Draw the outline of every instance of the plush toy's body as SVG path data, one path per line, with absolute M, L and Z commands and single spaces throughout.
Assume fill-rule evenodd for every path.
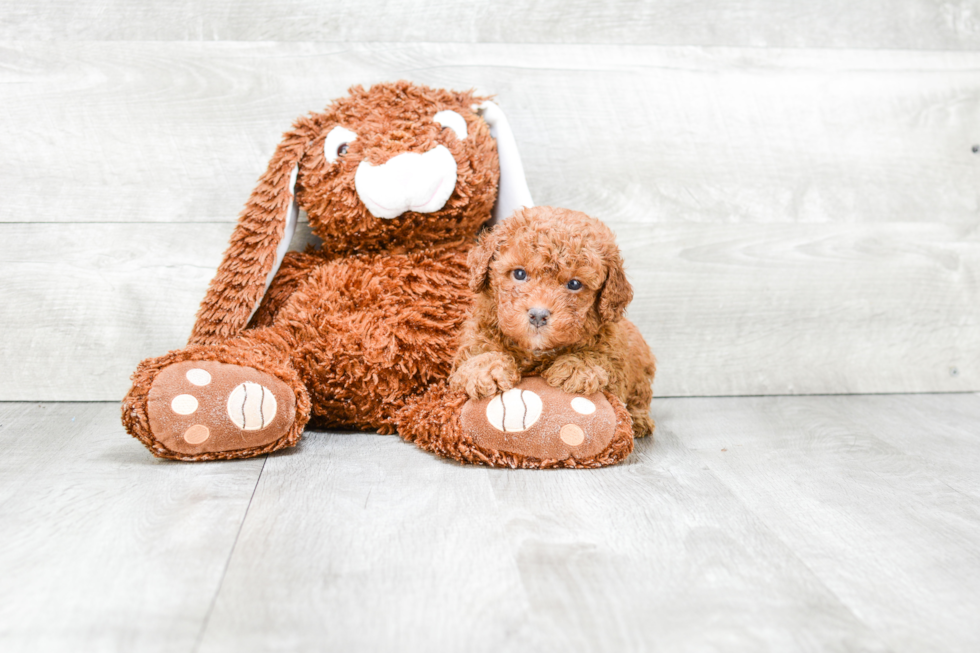
M 471 295 L 465 283 L 466 262 L 470 241 L 434 247 L 420 246 L 412 252 L 352 255 L 320 262 L 304 270 L 304 277 L 278 310 L 267 318 L 257 314 L 260 323 L 271 317 L 269 327 L 246 332 L 242 340 L 247 351 L 260 339 L 280 358 L 291 362 L 310 394 L 313 424 L 324 427 L 345 427 L 393 433 L 394 416 L 411 396 L 433 383 L 446 378 Z
M 471 296 L 466 287 L 466 257 L 480 227 L 490 219 L 499 177 L 497 146 L 477 108 L 483 97 L 399 83 L 352 89 L 351 96 L 334 102 L 325 112 L 300 119 L 285 136 L 248 203 L 202 306 L 188 348 L 142 362 L 123 407 L 123 423 L 157 455 L 188 461 L 255 455 L 294 444 L 311 416 L 320 425 L 394 432 L 393 418 L 405 402 L 448 374 L 457 334 Z M 318 252 L 284 254 L 290 223 L 295 223 L 299 208 L 307 211 L 313 232 L 324 241 Z
M 523 439 L 508 437 L 510 421 L 495 420 L 494 406 L 475 408 L 488 434 L 469 434 L 460 426 L 466 397 L 449 391 L 446 382 L 472 295 L 466 258 L 482 225 L 531 203 L 512 137 L 498 108 L 473 95 L 398 83 L 351 89 L 350 95 L 331 104 L 324 112 L 300 119 L 283 139 L 242 214 L 222 262 L 204 300 L 187 348 L 141 362 L 122 407 L 123 425 L 157 456 L 183 460 L 209 460 L 255 456 L 295 444 L 309 421 L 316 425 L 394 432 L 428 450 L 466 462 L 531 467 L 592 467 L 619 461 L 632 449 L 632 424 L 623 403 L 610 394 L 590 397 L 598 409 L 586 417 L 568 411 L 573 396 L 549 387 L 526 394 L 543 400 L 537 426 L 521 424 Z M 323 246 L 303 253 L 285 252 L 301 208 Z M 585 437 L 562 443 L 549 429 L 580 422 Z
M 394 416 L 414 395 L 447 375 L 470 294 L 465 285 L 466 246 L 454 245 L 402 254 L 364 254 L 325 260 L 305 254 L 302 261 L 308 265 L 300 276 L 293 259 L 282 279 L 303 276 L 279 308 L 270 302 L 257 317 L 273 324 L 244 331 L 242 335 L 217 344 L 192 346 L 148 363 L 138 372 L 136 389 L 151 384 L 147 399 L 148 426 L 155 442 L 144 441 L 158 454 L 185 459 L 206 459 L 256 454 L 296 443 L 308 418 L 316 425 L 394 432 Z M 253 382 L 258 393 L 271 393 L 276 406 L 259 417 L 261 428 L 223 430 L 231 392 L 237 384 Z M 199 408 L 185 415 L 173 408 L 175 397 L 194 396 Z M 212 376 L 207 385 L 197 388 L 186 372 L 200 368 Z M 202 361 L 222 362 L 231 380 L 221 385 L 222 373 L 195 363 Z M 291 418 L 279 424 L 271 420 L 278 414 L 288 415 L 293 396 L 299 403 Z M 168 377 L 157 373 L 183 361 L 193 361 Z M 253 386 L 244 387 L 242 423 L 247 419 L 247 394 Z M 273 378 L 251 378 L 249 368 L 266 374 Z M 202 427 L 208 429 L 208 436 L 196 443 L 194 433 L 204 434 Z M 255 407 L 263 409 L 261 395 L 254 395 Z

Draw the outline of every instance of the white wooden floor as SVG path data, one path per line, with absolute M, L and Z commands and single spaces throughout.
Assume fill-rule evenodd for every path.
M 247 461 L 188 465 L 157 460 L 121 430 L 116 403 L 0 403 L 0 651 L 672 651 L 978 651 L 980 640 L 980 394 L 968 394 L 673 399 L 655 400 L 658 439 L 640 443 L 627 464 L 606 470 L 540 472 L 463 467 L 431 457 L 394 437 L 355 433 L 311 433 L 295 451 Z

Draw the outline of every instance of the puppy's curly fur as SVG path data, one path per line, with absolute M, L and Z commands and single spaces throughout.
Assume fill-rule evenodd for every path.
M 655 359 L 636 326 L 622 316 L 633 295 L 613 233 L 605 224 L 583 213 L 554 207 L 538 207 L 520 210 L 490 232 L 485 232 L 467 259 L 471 271 L 470 287 L 476 294 L 472 313 L 465 327 L 450 379 L 451 386 L 477 400 L 514 387 L 526 375 L 540 375 L 551 385 L 570 393 L 589 394 L 606 389 L 624 402 L 632 417 L 635 436 L 649 435 L 655 426 L 649 415 Z

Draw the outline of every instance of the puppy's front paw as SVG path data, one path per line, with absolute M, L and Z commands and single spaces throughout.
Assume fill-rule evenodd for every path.
M 567 393 L 592 394 L 608 386 L 609 376 L 606 370 L 600 366 L 589 363 L 574 355 L 560 356 L 542 375 L 550 386 L 560 388 Z
M 460 365 L 450 377 L 450 387 L 455 390 L 464 391 L 472 400 L 479 400 L 513 388 L 520 380 L 520 375 L 513 360 L 501 353 L 484 353 L 469 359 Z

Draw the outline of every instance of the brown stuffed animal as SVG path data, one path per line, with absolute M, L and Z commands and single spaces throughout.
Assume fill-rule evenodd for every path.
M 597 467 L 621 461 L 632 450 L 633 438 L 651 434 L 654 426 L 649 413 L 656 362 L 638 329 L 622 316 L 633 295 L 613 233 L 607 226 L 583 213 L 550 207 L 524 208 L 485 234 L 469 256 L 472 289 L 477 295 L 465 328 L 448 387 L 436 388 L 406 410 L 399 431 L 423 448 L 465 462 L 514 467 Z
M 472 293 L 467 287 L 466 257 L 481 226 L 495 214 L 531 204 L 513 139 L 498 108 L 470 92 L 438 90 L 403 82 L 355 88 L 321 112 L 299 119 L 282 140 L 240 218 L 229 247 L 203 302 L 188 347 L 140 363 L 122 407 L 122 424 L 157 456 L 183 460 L 207 460 L 253 456 L 296 444 L 309 419 L 316 425 L 394 432 L 396 413 L 433 383 L 446 380 Z M 313 232 L 323 240 L 321 249 L 285 253 L 300 208 L 307 212 Z

